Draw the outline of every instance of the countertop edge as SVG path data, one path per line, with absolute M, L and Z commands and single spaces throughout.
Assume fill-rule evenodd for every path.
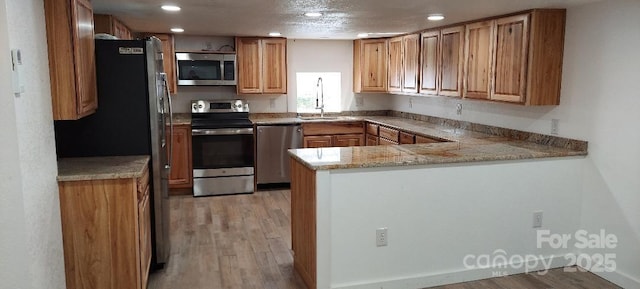
M 402 167 L 406 168 L 416 166 L 442 165 L 445 164 L 464 164 L 491 162 L 502 161 L 529 161 L 556 158 L 585 157 L 589 154 L 585 151 L 571 151 L 573 152 L 559 153 L 549 153 L 543 156 L 516 156 L 510 155 L 496 156 L 473 159 L 472 160 L 459 158 L 460 159 L 434 160 L 418 160 L 414 162 L 380 163 L 348 164 L 337 164 L 313 165 L 294 153 L 288 152 L 290 156 L 308 168 L 315 171 L 326 170 L 341 170 L 356 169 L 379 168 L 393 168 Z
M 61 159 L 58 161 L 59 171 L 56 178 L 57 182 L 86 181 L 116 179 L 133 179 L 142 177 L 149 164 L 150 157 L 146 155 L 142 156 L 128 156 L 100 157 L 72 158 L 75 165 L 87 165 L 82 163 L 84 161 L 93 161 L 101 159 L 110 160 L 119 159 L 123 159 L 128 166 L 125 170 L 116 166 L 111 166 L 107 161 L 98 169 L 105 170 L 91 173 L 89 168 L 84 172 L 77 173 L 72 171 L 60 173 L 60 163 L 70 159 Z M 92 169 L 96 169 L 95 165 Z

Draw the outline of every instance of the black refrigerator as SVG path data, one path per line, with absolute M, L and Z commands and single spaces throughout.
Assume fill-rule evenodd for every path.
M 172 110 L 166 75 L 163 71 L 163 58 L 161 42 L 155 37 L 143 40 L 95 40 L 98 105 L 96 113 L 76 121 L 56 121 L 54 125 L 55 129 L 57 154 L 59 158 L 76 157 L 105 156 L 150 155 L 150 182 L 152 209 L 152 244 L 153 248 L 152 263 L 155 268 L 163 265 L 169 257 L 169 230 L 168 181 L 170 166 L 167 153 L 170 149 L 171 135 L 164 127 L 172 127 Z

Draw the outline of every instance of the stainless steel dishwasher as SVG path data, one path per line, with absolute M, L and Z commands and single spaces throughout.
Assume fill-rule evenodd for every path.
M 257 139 L 256 144 L 257 148 L 256 157 L 256 177 L 258 185 L 290 183 L 290 158 L 287 152 L 288 149 L 302 147 L 303 139 L 302 128 L 300 124 L 288 124 L 286 125 L 273 125 L 257 126 Z

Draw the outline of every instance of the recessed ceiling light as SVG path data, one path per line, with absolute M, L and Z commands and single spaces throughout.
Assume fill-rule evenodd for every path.
M 360 33 L 356 36 L 359 38 L 364 38 L 369 36 L 369 34 L 367 33 Z
M 281 36 L 281 33 L 277 32 L 270 32 L 269 35 L 270 36 L 274 37 L 278 37 Z
M 445 17 L 441 14 L 432 14 L 428 16 L 427 19 L 431 21 L 439 21 L 444 19 Z
M 308 12 L 304 14 L 305 16 L 310 17 L 318 17 L 322 16 L 322 13 L 316 12 Z
M 171 28 L 171 31 L 176 33 L 180 33 L 184 32 L 184 29 L 180 28 Z
M 162 9 L 166 11 L 170 11 L 175 12 L 175 11 L 179 11 L 182 9 L 178 6 L 172 5 L 164 5 L 160 7 L 162 8 Z

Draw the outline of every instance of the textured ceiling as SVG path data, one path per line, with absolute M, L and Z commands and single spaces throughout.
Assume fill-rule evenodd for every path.
M 165 2 L 154 0 L 92 0 L 95 13 L 112 14 L 121 20 L 134 31 L 159 32 L 168 32 L 171 27 L 180 27 L 185 29 L 185 34 L 196 35 L 239 36 L 267 36 L 268 32 L 276 31 L 282 33 L 282 37 L 305 39 L 354 39 L 359 32 L 411 32 L 432 27 L 535 8 L 566 8 L 598 0 L 321 0 L 317 1 L 301 0 L 169 0 Z M 159 8 L 164 4 L 173 4 L 183 7 L 180 12 L 165 12 Z M 433 13 L 440 13 L 446 16 L 445 20 L 437 22 L 426 21 L 426 16 Z M 320 12 L 324 14 L 321 18 L 309 18 L 302 14 L 309 11 Z

